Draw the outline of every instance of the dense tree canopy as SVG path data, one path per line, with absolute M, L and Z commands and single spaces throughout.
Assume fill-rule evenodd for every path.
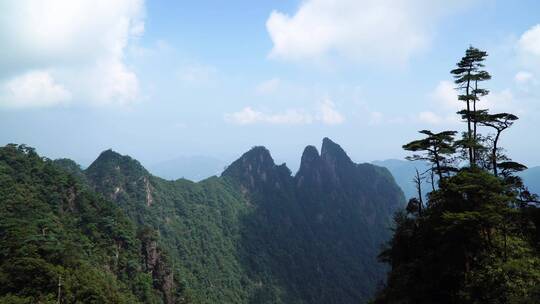
M 63 170 L 55 162 L 39 157 L 32 149 L 25 146 L 9 145 L 0 149 L 0 303 L 55 303 L 59 300 L 64 303 L 165 303 L 164 293 L 153 280 L 151 273 L 143 269 L 141 262 L 143 258 L 141 249 L 144 242 L 137 238 L 135 226 L 113 203 L 89 191 L 76 176 Z
M 427 152 L 425 157 L 413 156 L 412 160 L 420 158 L 430 161 L 439 176 L 438 187 L 428 194 L 428 202 L 424 209 L 417 207 L 422 198 L 413 198 L 407 210 L 395 214 L 395 226 L 393 238 L 379 257 L 391 266 L 387 284 L 378 294 L 374 303 L 538 303 L 540 299 L 540 254 L 539 249 L 540 221 L 537 197 L 530 193 L 519 177 L 513 175 L 527 167 L 511 160 L 498 145 L 502 132 L 511 126 L 519 118 L 511 113 L 490 114 L 487 109 L 476 109 L 476 102 L 489 91 L 478 88 L 478 82 L 490 79 L 490 75 L 481 69 L 487 53 L 471 47 L 452 72 L 462 93 L 458 98 L 466 102 L 466 109 L 458 112 L 468 125 L 462 139 L 454 140 L 455 131 L 436 132 L 421 131 L 429 137 L 404 145 L 405 150 Z M 450 168 L 447 175 L 442 174 L 439 163 L 442 159 Z M 482 135 L 477 127 L 488 127 L 494 134 Z M 448 152 L 443 158 L 435 152 L 444 148 Z M 444 135 L 444 141 L 429 140 Z

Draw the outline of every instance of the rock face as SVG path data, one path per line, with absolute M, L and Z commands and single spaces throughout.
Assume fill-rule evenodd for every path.
M 172 270 L 168 255 L 158 242 L 159 236 L 153 229 L 148 227 L 149 218 L 144 210 L 151 208 L 154 203 L 152 177 L 148 171 L 137 161 L 128 156 L 125 156 L 111 150 L 105 150 L 84 172 L 86 179 L 92 189 L 116 203 L 139 225 L 139 237 L 142 243 L 141 253 L 144 258 L 145 271 L 151 274 L 154 283 L 154 287 L 162 292 L 163 300 L 166 304 L 175 303 L 175 298 L 173 292 L 176 287 Z
M 162 293 L 164 303 L 169 304 L 175 303 L 175 298 L 173 293 L 175 286 L 174 276 L 170 266 L 168 264 L 167 257 L 163 252 L 158 243 L 158 237 L 156 233 L 150 229 L 147 228 L 138 233 L 142 244 L 141 251 L 146 272 L 150 273 L 154 283 L 155 288 L 159 289 Z
M 157 288 L 162 290 L 166 303 L 173 297 L 170 293 L 179 275 L 196 303 L 363 303 L 373 295 L 377 284 L 385 280 L 385 268 L 375 260 L 381 245 L 390 235 L 390 225 L 393 212 L 405 204 L 403 194 L 386 169 L 368 164 L 355 164 L 339 145 L 325 137 L 319 154 L 318 149 L 310 145 L 304 150 L 299 171 L 293 176 L 285 164 L 277 165 L 265 147 L 254 147 L 228 166 L 221 176 L 194 183 L 186 180 L 166 181 L 151 175 L 137 161 L 109 150 L 102 153 L 84 173 L 90 187 L 119 205 L 140 229 L 148 227 L 157 234 L 143 242 L 142 254 L 145 258 L 146 271 L 151 272 Z M 177 272 L 170 271 L 173 264 Z
M 86 179 L 93 190 L 104 195 L 107 198 L 115 202 L 125 210 L 133 218 L 142 223 L 140 216 L 140 209 L 146 207 L 151 207 L 154 201 L 153 195 L 154 187 L 152 184 L 152 176 L 138 161 L 128 156 L 122 155 L 111 150 L 105 150 L 99 156 L 84 172 Z
M 290 171 L 284 164 L 280 166 L 276 166 L 268 150 L 263 147 L 254 147 L 240 158 L 231 164 L 221 175 L 225 177 L 230 177 L 241 183 L 244 188 L 251 190 L 261 189 L 270 190 L 274 188 L 278 190 L 288 183 L 292 180 Z
M 255 243 L 257 239 L 264 239 L 267 244 L 256 249 L 258 255 L 267 258 L 272 266 L 257 264 L 257 260 L 248 255 L 246 259 L 254 266 L 253 273 L 271 273 L 280 280 L 286 282 L 286 293 L 294 295 L 292 299 L 302 299 L 309 303 L 353 303 L 367 300 L 373 292 L 377 283 L 384 281 L 384 268 L 375 260 L 382 242 L 390 236 L 391 217 L 396 210 L 404 205 L 404 195 L 386 169 L 367 164 L 355 164 L 339 145 L 325 137 L 320 154 L 314 146 L 305 147 L 298 173 L 293 177 L 285 165 L 275 165 L 268 151 L 261 147 L 253 148 L 232 164 L 222 175 L 237 182 L 248 200 L 256 205 L 256 209 L 247 220 L 250 233 L 244 237 L 247 244 Z

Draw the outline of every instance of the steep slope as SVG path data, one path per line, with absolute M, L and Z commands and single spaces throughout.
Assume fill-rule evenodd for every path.
M 246 210 L 247 203 L 243 200 L 239 191 L 220 179 L 213 178 L 197 183 L 182 179 L 174 181 L 168 181 L 151 175 L 135 160 L 112 151 L 104 151 L 85 172 L 91 188 L 114 200 L 139 227 L 150 227 L 158 231 L 158 242 L 168 253 L 172 263 L 178 271 L 178 275 L 187 286 L 187 292 L 194 303 L 246 303 L 249 289 L 256 284 L 249 281 L 243 270 L 236 253 L 237 242 L 240 237 L 239 215 Z
M 384 268 L 375 261 L 379 247 L 388 237 L 389 220 L 394 210 L 404 204 L 403 195 L 386 169 L 367 164 L 355 165 L 337 144 L 325 138 L 320 156 L 314 147 L 307 147 L 302 160 L 301 171 L 294 177 L 285 165 L 276 165 L 267 149 L 256 147 L 247 152 L 224 171 L 221 177 L 215 177 L 196 183 L 187 180 L 167 181 L 151 175 L 135 160 L 111 151 L 105 151 L 84 173 L 91 188 L 116 202 L 139 227 L 150 227 L 158 232 L 157 243 L 164 248 L 182 279 L 194 303 L 362 303 L 372 295 L 377 283 L 384 280 Z
M 391 215 L 403 205 L 404 196 L 387 169 L 367 164 L 354 164 L 340 146 L 325 137 L 319 156 L 315 147 L 307 147 L 303 154 L 300 170 L 296 176 L 297 200 L 301 203 L 312 232 L 317 238 L 315 251 L 320 253 L 319 271 L 323 274 L 324 285 L 317 297 L 324 299 L 328 303 L 334 302 L 335 294 L 342 294 L 341 299 L 335 303 L 344 302 L 353 303 L 369 298 L 377 284 L 384 281 L 383 268 L 375 261 L 382 241 L 390 236 Z
M 418 196 L 417 191 L 413 179 L 416 173 L 416 168 L 421 173 L 422 173 L 429 169 L 429 164 L 424 162 L 418 161 L 413 161 L 394 159 L 390 159 L 382 161 L 373 161 L 372 163 L 375 165 L 387 168 L 391 173 L 395 179 L 397 183 L 403 191 L 407 199 Z M 427 193 L 427 192 L 432 190 L 431 184 L 426 180 L 423 181 L 422 186 L 423 193 Z
M 174 303 L 171 289 L 168 296 L 164 290 L 160 290 L 152 279 L 152 270 L 147 267 L 151 263 L 144 253 L 146 241 L 138 237 L 134 226 L 118 207 L 88 190 L 76 174 L 67 173 L 60 165 L 77 171 L 77 167 L 68 161 L 54 162 L 42 159 L 30 147 L 9 145 L 0 149 L 0 303 L 56 303 L 60 293 L 62 303 Z
M 252 281 L 258 282 L 258 286 L 250 296 L 249 303 L 321 303 L 319 299 L 314 299 L 320 282 L 317 270 L 318 265 L 316 252 L 312 250 L 316 240 L 305 220 L 302 207 L 296 199 L 294 180 L 289 169 L 284 165 L 276 165 L 269 153 L 264 147 L 256 147 L 243 154 L 241 158 L 234 162 L 223 172 L 222 177 L 238 187 L 248 203 L 247 213 L 241 218 L 241 237 L 238 248 L 238 252 L 245 270 Z

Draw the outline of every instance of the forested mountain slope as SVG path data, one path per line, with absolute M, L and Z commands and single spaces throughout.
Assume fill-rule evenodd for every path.
M 0 149 L 0 303 L 57 303 L 59 293 L 63 303 L 148 303 L 181 302 L 181 297 L 176 297 L 172 277 L 168 278 L 172 285 L 166 286 L 153 279 L 152 263 L 144 253 L 148 243 L 137 234 L 136 227 L 120 208 L 87 189 L 77 177 L 68 173 L 50 160 L 42 159 L 30 147 L 9 145 Z M 74 164 L 64 160 L 59 163 L 65 166 Z
M 276 165 L 267 149 L 256 147 L 247 152 L 224 171 L 221 177 L 213 177 L 197 183 L 186 180 L 168 181 L 151 175 L 138 161 L 110 150 L 105 151 L 85 171 L 69 160 L 46 161 L 47 165 L 66 178 L 78 184 L 81 190 L 113 209 L 119 218 L 112 223 L 124 222 L 133 242 L 130 253 L 139 264 L 136 268 L 145 279 L 147 292 L 158 301 L 179 302 L 183 300 L 194 303 L 363 303 L 373 295 L 377 284 L 385 280 L 385 267 L 375 260 L 382 243 L 389 238 L 392 213 L 405 204 L 403 194 L 386 169 L 368 164 L 354 164 L 337 143 L 325 138 L 320 155 L 315 147 L 307 147 L 303 154 L 301 168 L 295 177 L 285 165 Z M 142 299 L 134 290 L 132 280 L 135 276 L 116 265 L 110 275 L 124 285 L 120 290 L 135 298 Z M 103 237 L 112 238 L 113 251 L 100 254 L 106 262 L 93 256 L 87 257 L 99 265 L 114 262 L 116 244 L 113 236 L 104 232 Z M 55 278 L 50 286 L 44 287 L 47 292 L 54 292 Z M 52 204 L 51 198 L 43 197 L 41 203 Z M 37 218 L 24 219 L 33 223 Z M 30 158 L 24 152 L 21 157 Z M 51 186 L 58 182 L 53 180 Z

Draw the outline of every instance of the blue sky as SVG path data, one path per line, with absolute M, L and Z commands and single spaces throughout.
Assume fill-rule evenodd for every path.
M 517 112 L 521 119 L 503 140 L 513 158 L 530 165 L 540 165 L 540 142 L 534 132 L 540 125 L 540 36 L 540 5 L 537 1 L 317 0 L 295 1 L 78 1 L 56 0 L 37 2 L 24 0 L 0 5 L 0 66 L 0 144 L 27 143 L 49 157 L 70 157 L 86 165 L 104 149 L 112 148 L 149 164 L 181 156 L 204 155 L 230 160 L 255 145 L 267 145 L 276 160 L 286 162 L 296 167 L 303 149 L 308 144 L 319 145 L 325 135 L 340 143 L 356 162 L 404 157 L 401 145 L 415 138 L 417 129 L 463 129 L 452 114 L 459 108 L 449 72 L 470 44 L 486 50 L 491 54 L 486 64 L 494 79 L 485 85 L 492 91 L 483 104 L 493 110 Z

